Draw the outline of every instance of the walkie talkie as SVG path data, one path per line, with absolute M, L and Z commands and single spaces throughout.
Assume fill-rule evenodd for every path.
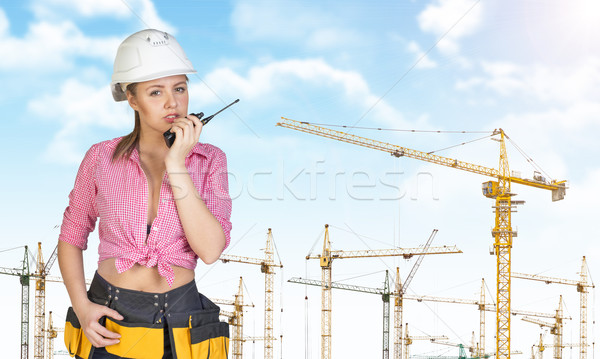
M 205 125 L 215 116 L 234 104 L 240 101 L 237 99 L 231 103 L 212 115 L 205 118 L 201 118 L 205 115 L 204 114 L 203 112 L 197 113 L 191 113 L 191 115 L 193 115 L 200 119 L 202 124 Z M 164 131 L 163 135 L 165 139 L 166 145 L 170 148 L 174 142 L 177 135 L 169 130 L 165 132 Z

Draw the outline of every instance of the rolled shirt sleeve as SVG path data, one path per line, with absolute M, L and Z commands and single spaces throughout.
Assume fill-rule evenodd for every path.
M 97 190 L 96 181 L 96 174 L 98 150 L 99 145 L 94 145 L 86 153 L 80 165 L 73 188 L 69 195 L 69 203 L 64 213 L 59 238 L 59 240 L 69 243 L 83 250 L 87 249 L 88 236 L 95 228 L 97 218 L 96 197 Z

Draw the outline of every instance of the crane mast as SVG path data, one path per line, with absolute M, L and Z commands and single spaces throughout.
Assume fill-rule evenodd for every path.
M 511 225 L 511 216 L 512 210 L 509 173 L 509 169 L 504 139 L 504 132 L 500 130 L 500 154 L 498 184 L 498 189 L 495 200 L 495 226 L 493 230 L 493 235 L 495 240 L 494 245 L 497 263 L 497 286 L 496 337 L 496 351 L 498 359 L 510 358 L 510 326 L 511 282 L 510 274 L 511 272 L 511 255 L 513 231 Z
M 243 306 L 250 306 L 254 307 L 254 305 L 245 305 L 243 302 L 243 279 L 240 275 L 238 290 L 234 300 L 230 300 L 211 298 L 210 299 L 216 304 L 230 305 L 234 307 L 234 312 L 228 312 L 221 310 L 220 314 L 227 318 L 228 322 L 231 326 L 233 332 L 231 337 L 232 355 L 232 359 L 241 359 L 243 354 L 243 344 L 244 340 L 243 335 Z
M 233 359 L 241 359 L 243 351 L 243 290 L 243 286 L 242 277 L 240 276 L 238 292 L 235 298 L 234 308 L 234 312 L 236 315 L 234 318 L 234 336 L 235 340 L 233 344 L 234 349 L 233 352 Z
M 5 274 L 19 277 L 21 286 L 21 338 L 20 349 L 21 359 L 29 359 L 29 301 L 30 295 L 29 291 L 30 287 L 30 279 L 34 276 L 29 270 L 28 250 L 28 246 L 24 245 L 24 256 L 21 268 L 8 268 L 0 267 L 0 274 Z
M 402 291 L 402 287 L 401 280 L 399 272 L 399 267 L 397 267 L 396 272 L 395 291 L 397 294 L 394 299 L 395 300 L 394 313 L 394 351 L 395 359 L 400 359 L 402 354 L 402 350 L 403 342 L 402 338 L 403 306 L 403 295 L 399 295 Z
M 331 318 L 332 310 L 331 285 L 332 281 L 331 270 L 331 263 L 332 259 L 331 255 L 328 225 L 325 225 L 325 234 L 322 255 L 320 259 L 320 263 L 322 275 L 321 303 L 322 307 L 321 312 L 321 353 L 322 359 L 331 359 Z
M 395 355 L 395 359 L 400 359 L 402 352 L 402 348 L 403 344 L 402 337 L 403 296 L 406 292 L 420 265 L 424 259 L 424 255 L 419 255 L 407 277 L 407 278 L 402 286 L 398 266 L 396 270 L 395 297 L 394 318 L 395 333 L 394 334 L 395 341 L 394 345 Z M 426 243 L 423 250 L 427 251 L 428 250 L 438 230 L 434 229 L 431 234 Z
M 494 250 L 496 257 L 496 270 L 497 274 L 496 287 L 497 304 L 496 317 L 496 353 L 497 359 L 509 359 L 511 354 L 510 345 L 511 263 L 512 238 L 516 233 L 511 228 L 511 215 L 514 205 L 524 203 L 520 201 L 512 201 L 511 182 L 552 191 L 552 201 L 563 200 L 566 190 L 566 181 L 547 181 L 539 176 L 533 179 L 525 179 L 510 175 L 505 143 L 505 132 L 501 129 L 494 130 L 494 135 L 500 135 L 500 151 L 499 168 L 495 169 L 458 160 L 379 141 L 298 121 L 293 120 L 282 117 L 282 121 L 276 124 L 279 126 L 328 138 L 386 152 L 396 157 L 407 157 L 495 178 L 497 181 L 489 181 L 483 184 L 482 189 L 483 193 L 486 197 L 495 199 L 495 223 L 492 233 L 494 240 Z
M 231 262 L 235 262 L 258 265 L 261 267 L 261 272 L 265 274 L 265 299 L 264 322 L 264 359 L 273 359 L 273 343 L 274 339 L 273 334 L 273 295 L 274 277 L 275 273 L 273 268 L 278 267 L 284 267 L 280 264 L 275 264 L 274 259 L 274 246 L 271 228 L 268 228 L 267 239 L 264 259 L 251 258 L 225 254 L 221 255 L 219 259 L 224 263 Z

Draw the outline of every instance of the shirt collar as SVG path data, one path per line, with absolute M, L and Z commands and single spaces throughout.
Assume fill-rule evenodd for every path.
M 190 151 L 187 155 L 186 158 L 190 158 L 193 154 L 198 154 L 208 159 L 209 155 L 207 148 L 202 143 L 198 142 Z M 130 159 L 137 163 L 139 163 L 139 153 L 136 147 L 134 149 L 131 155 Z

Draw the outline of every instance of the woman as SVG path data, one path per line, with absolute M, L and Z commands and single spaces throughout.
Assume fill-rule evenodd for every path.
M 135 127 L 129 135 L 92 145 L 81 163 L 64 217 L 59 239 L 58 258 L 61 271 L 72 305 L 67 315 L 65 342 L 72 356 L 80 358 L 192 358 L 201 357 L 222 358 L 227 357 L 228 325 L 218 321 L 219 308 L 197 291 L 193 275 L 198 257 L 207 264 L 215 262 L 229 242 L 231 226 L 231 200 L 228 193 L 226 159 L 224 153 L 215 146 L 198 142 L 203 126 L 197 117 L 188 114 L 188 96 L 187 75 L 196 72 L 175 38 L 164 32 L 150 29 L 135 33 L 122 42 L 117 52 L 111 86 L 114 101 L 127 101 L 135 113 Z M 99 259 L 98 268 L 88 292 L 85 286 L 82 251 L 86 249 L 88 234 L 93 230 L 99 217 Z M 169 130 L 177 135 L 170 149 L 165 143 L 163 133 Z

